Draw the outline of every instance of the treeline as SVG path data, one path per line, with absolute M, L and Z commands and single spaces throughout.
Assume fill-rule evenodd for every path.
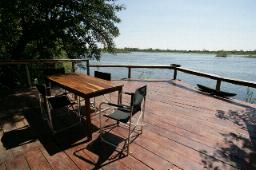
M 135 48 L 115 48 L 114 52 L 121 53 L 138 52 L 165 52 L 182 53 L 194 53 L 211 54 L 216 54 L 220 52 L 224 52 L 228 55 L 232 54 L 241 55 L 249 55 L 256 56 L 256 50 L 251 51 L 237 50 L 215 50 L 217 51 L 209 50 L 179 50 L 173 49 L 175 50 L 169 49 L 157 49 L 149 48 L 145 49 Z

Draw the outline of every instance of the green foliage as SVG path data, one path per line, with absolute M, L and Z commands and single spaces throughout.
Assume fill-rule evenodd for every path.
M 112 51 L 114 47 L 113 38 L 119 35 L 119 30 L 115 24 L 120 22 L 120 19 L 116 16 L 116 12 L 122 10 L 123 6 L 116 3 L 116 0 L 69 0 L 65 1 L 59 0 L 0 0 L 0 59 L 20 59 L 53 58 L 63 56 L 67 56 L 71 58 L 78 58 L 89 57 L 99 59 L 100 55 L 100 51 L 99 46 L 104 48 L 108 51 Z
M 227 52 L 223 51 L 217 51 L 216 56 L 217 57 L 227 57 Z
M 224 53 L 226 53 L 226 55 L 244 55 L 244 57 L 256 57 L 256 50 L 250 51 L 246 51 L 238 50 L 240 51 L 234 50 L 228 51 L 224 50 L 218 51 L 212 51 L 204 49 L 202 50 L 185 50 L 167 49 L 157 49 L 147 48 L 149 49 L 132 48 L 124 47 L 126 48 L 117 48 L 116 47 L 115 52 L 121 53 L 138 52 L 159 52 L 176 53 L 189 53 L 206 54 L 214 54 L 221 53 L 225 55 Z M 101 51 L 105 52 L 104 50 Z

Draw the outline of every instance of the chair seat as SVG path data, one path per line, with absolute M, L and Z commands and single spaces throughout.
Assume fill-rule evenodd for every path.
M 48 98 L 48 100 L 54 110 L 55 109 L 60 108 L 71 104 L 71 103 L 67 96 L 56 96 L 54 97 Z
M 122 107 L 118 108 L 118 109 L 124 112 L 129 112 L 130 114 L 131 110 L 131 109 L 127 107 Z M 141 108 L 139 107 L 134 107 L 133 110 L 132 114 L 134 114 L 138 112 L 139 111 L 141 111 Z
M 109 103 L 109 104 L 118 108 L 118 110 L 120 110 L 124 112 L 129 112 L 130 114 L 131 110 L 131 107 L 126 105 L 120 105 Z M 138 112 L 139 111 L 141 111 L 141 107 L 138 106 L 136 107 L 137 106 L 133 107 L 133 111 L 132 114 L 134 114 Z
M 129 112 L 125 112 L 120 110 L 117 110 L 111 113 L 112 114 L 105 115 L 103 116 L 110 118 L 121 122 L 126 123 L 128 122 L 130 117 L 130 113 Z

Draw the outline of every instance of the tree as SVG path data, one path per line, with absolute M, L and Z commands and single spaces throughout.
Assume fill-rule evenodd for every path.
M 115 24 L 120 22 L 120 20 L 115 13 L 123 9 L 122 5 L 116 3 L 116 0 L 0 0 L 0 59 L 11 59 L 52 58 L 65 55 L 71 58 L 75 58 L 90 57 L 98 59 L 100 58 L 100 47 L 112 51 L 114 47 L 113 38 L 119 35 L 119 30 Z

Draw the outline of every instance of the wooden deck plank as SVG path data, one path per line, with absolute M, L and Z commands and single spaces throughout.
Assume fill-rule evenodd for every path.
M 178 116 L 189 117 L 190 120 L 199 121 L 200 121 L 208 126 L 218 128 L 218 129 L 223 131 L 226 129 L 230 130 L 229 126 L 231 126 L 235 128 L 235 130 L 240 130 L 240 133 L 246 133 L 246 131 L 239 126 L 234 125 L 233 123 L 229 121 L 224 119 L 220 119 L 216 117 L 216 113 L 217 115 L 222 110 L 208 111 L 203 111 L 199 109 L 193 109 L 192 107 L 188 107 L 184 105 L 186 104 L 180 105 L 175 105 L 178 107 L 173 108 L 174 104 L 171 105 L 167 100 L 168 104 L 161 102 L 158 102 L 159 104 L 167 110 L 172 112 L 173 113 L 171 114 L 176 116 L 178 113 Z M 240 112 L 243 110 L 241 109 L 239 110 L 232 110 L 235 111 Z M 194 110 L 193 115 L 192 117 L 191 115 L 191 111 Z M 153 98 L 156 100 L 157 100 L 157 98 Z M 152 110 L 155 110 L 153 107 Z M 204 114 L 203 118 L 202 115 L 202 114 Z M 154 103 L 156 103 L 157 104 L 155 100 Z M 168 106 L 169 105 L 169 107 L 164 107 L 167 106 Z M 156 106 L 158 105 L 153 105 Z M 221 112 L 223 112 L 226 113 L 223 111 Z
M 160 157 L 156 154 L 152 152 L 151 151 L 146 149 L 141 146 L 134 143 L 132 143 L 130 147 L 131 147 L 130 151 L 132 156 L 135 157 L 146 164 L 153 169 L 172 169 L 179 169 L 178 167 L 174 165 L 170 162 L 165 159 Z M 159 166 L 160 165 L 162 166 Z
M 188 147 L 185 147 L 179 143 L 173 142 L 173 141 L 147 130 L 145 128 L 143 133 L 140 137 L 133 142 L 147 150 L 149 150 L 155 154 L 160 158 L 164 158 L 170 162 L 178 167 L 181 167 L 187 169 L 200 169 L 204 166 L 201 164 L 201 160 L 200 153 Z M 224 166 L 230 168 L 225 168 L 228 169 L 232 169 L 234 168 L 230 166 L 223 163 L 219 161 L 215 161 L 215 167 L 217 164 L 220 168 Z M 120 134 L 125 133 L 122 128 L 114 131 L 116 132 L 114 133 Z M 135 156 L 137 156 L 138 152 L 136 149 Z M 144 159 L 145 162 L 149 161 L 148 159 Z M 187 159 L 181 159 L 185 157 Z M 187 164 L 190 167 L 186 167 Z
M 0 162 L 0 170 L 6 170 L 7 169 L 5 163 L 6 162 L 2 162 L 1 164 Z
M 163 119 L 166 119 L 166 114 L 164 118 L 163 116 Z M 161 110 L 159 109 L 154 109 L 157 110 Z M 152 104 L 149 105 L 152 106 Z M 175 119 L 174 118 L 174 120 L 175 120 Z
M 42 153 L 40 149 L 35 149 L 37 150 L 31 150 L 25 153 L 24 152 L 25 156 L 25 157 L 28 163 L 31 170 L 38 170 L 36 169 L 47 170 L 52 169 L 52 168 L 47 160 Z
M 200 124 L 199 125 L 203 124 L 205 125 L 203 129 L 208 126 L 210 130 L 214 128 L 214 133 L 222 132 L 220 133 L 229 132 L 235 131 L 233 132 L 239 132 L 240 134 L 244 134 L 247 138 L 248 136 L 248 132 L 247 132 L 239 126 L 235 125 L 234 123 L 227 120 L 223 120 L 218 118 L 217 119 L 215 113 L 210 113 L 212 118 L 213 116 L 215 119 L 215 121 L 213 122 L 209 122 L 209 118 L 208 117 L 205 121 L 200 118 L 197 118 L 195 114 L 191 115 L 191 110 L 190 108 L 180 109 L 177 110 L 177 107 L 173 108 L 175 106 L 166 103 L 158 102 L 154 101 L 151 102 L 150 100 L 148 103 L 147 110 L 151 110 L 155 111 L 157 110 L 161 110 L 160 114 L 161 113 L 165 114 L 163 116 L 163 117 L 170 116 L 175 116 L 175 118 L 171 118 L 172 120 L 179 119 L 180 117 L 180 121 L 191 121 L 191 124 L 196 125 Z M 199 117 L 205 117 L 205 113 L 197 112 L 201 114 L 201 116 Z M 216 128 L 220 130 L 219 132 L 217 132 L 216 132 Z M 159 114 L 159 112 L 156 112 L 157 113 Z
M 215 148 L 219 147 L 222 145 L 218 145 L 218 139 L 216 142 L 216 139 L 213 143 Z M 167 116 L 168 118 L 168 114 L 165 114 L 164 116 L 159 119 L 165 120 L 166 118 Z M 209 134 L 207 132 L 204 137 L 203 135 L 204 138 L 208 139 Z M 223 136 L 220 135 L 219 138 L 220 140 L 223 139 Z M 210 150 L 206 150 L 208 154 L 209 154 L 213 153 L 208 151 Z M 192 121 L 191 122 L 191 123 L 191 124 L 195 123 L 195 124 L 199 124 Z M 171 119 L 176 121 L 175 117 L 173 118 Z M 183 122 L 181 123 L 185 123 L 189 124 L 189 122 Z M 155 111 L 158 110 L 162 110 L 160 109 L 154 109 Z M 189 126 L 188 128 L 185 128 L 186 131 L 186 129 L 190 130 Z M 205 126 L 203 126 L 202 129 L 205 129 Z M 201 148 L 197 145 L 194 146 L 194 147 L 198 146 L 198 148 Z M 154 105 L 155 104 L 150 104 L 150 106 Z M 230 129 L 232 129 L 232 127 L 227 128 Z M 213 140 L 215 137 L 216 135 L 212 136 L 214 137 Z M 183 119 L 185 118 L 181 119 L 181 122 Z M 190 120 L 187 118 L 186 118 L 186 119 Z M 160 125 L 162 124 L 160 123 L 159 123 Z M 210 128 L 209 128 L 210 130 L 212 129 Z M 238 132 L 236 131 L 235 131 L 236 133 Z M 228 132 L 230 132 L 229 130 Z M 218 134 L 217 132 L 216 134 Z M 146 118 L 147 120 L 147 117 Z
M 193 100 L 199 98 L 200 100 L 200 97 L 198 97 L 202 94 L 196 93 L 194 94 L 198 95 L 192 98 L 191 96 L 192 92 L 191 92 L 185 96 L 182 97 L 183 100 L 187 98 L 191 98 L 190 103 L 191 104 L 187 104 L 187 103 L 183 101 L 177 102 L 177 98 L 176 97 L 172 99 L 171 95 L 168 95 L 168 92 L 163 91 L 160 93 L 153 93 L 148 95 L 148 99 L 154 103 L 158 101 L 160 102 L 158 103 L 170 105 L 175 107 L 174 113 L 178 111 L 180 113 L 179 114 L 191 117 L 190 119 L 196 119 L 201 120 L 208 123 L 215 123 L 218 127 L 223 121 L 222 128 L 224 128 L 230 122 L 225 120 L 220 119 L 215 116 L 216 110 L 216 108 L 219 108 L 219 107 L 224 105 L 228 105 L 229 103 L 224 102 L 221 100 L 212 100 L 215 101 L 219 101 L 219 103 L 217 103 L 217 107 L 216 106 L 212 108 L 210 104 L 213 102 L 207 103 L 207 109 L 203 110 L 199 108 L 206 108 L 205 103 L 207 102 L 202 102 L 202 101 L 196 105 L 195 104 L 197 100 Z M 179 93 L 179 95 L 183 93 L 184 93 L 185 89 Z M 193 111 L 194 109 L 193 116 L 191 116 L 191 111 Z M 152 105 L 150 102 L 149 106 L 156 106 L 154 105 L 156 104 Z M 239 107 L 240 110 L 244 108 L 240 107 Z M 214 121 L 209 121 L 212 119 Z M 152 83 L 149 85 L 152 86 Z M 149 94 L 151 90 L 149 90 Z M 207 98 L 211 98 L 209 97 L 207 96 Z M 227 106 L 224 107 L 228 108 Z M 232 107 L 234 107 L 233 104 Z M 165 108 L 164 105 L 163 108 Z M 170 109 L 172 108 L 167 108 Z M 152 109 L 155 110 L 157 109 Z M 204 116 L 201 115 L 203 114 Z
M 180 169 L 180 168 L 170 162 L 162 157 L 161 157 L 153 152 L 152 152 L 146 148 L 143 147 L 135 142 L 133 143 L 131 143 L 130 150 L 130 156 L 142 162 L 149 167 L 153 169 L 162 169 L 160 168 L 167 169 Z M 123 137 L 127 134 L 121 127 L 121 129 L 117 128 L 119 129 L 113 129 L 113 131 Z M 99 124 L 99 122 L 98 120 L 94 120 L 95 124 Z M 137 165 L 133 163 L 132 163 L 131 165 Z M 132 167 L 132 169 L 135 169 L 135 167 Z M 121 160 L 124 161 L 125 164 L 125 161 L 126 160 Z M 129 164 L 126 163 L 128 166 Z M 139 169 L 141 169 L 140 167 Z M 143 169 L 145 169 L 144 167 Z M 137 163 L 138 165 L 138 162 Z
M 28 163 L 23 155 L 18 155 L 20 156 L 17 156 L 10 160 L 6 161 L 6 169 L 18 170 L 22 169 L 23 170 L 29 170 L 30 168 L 28 164 Z
M 12 159 L 13 155 L 11 151 L 9 150 L 5 150 L 7 149 L 3 146 L 2 139 L 1 141 L 0 146 L 0 164 L 4 163 L 6 160 Z M 4 134 L 2 130 L 1 134 L 1 140 L 3 136 L 3 134 Z
M 195 122 L 187 117 L 180 117 L 179 114 L 173 115 L 173 112 L 169 113 L 170 112 L 162 114 L 164 113 L 159 114 L 159 112 L 155 112 L 156 108 L 150 112 L 147 111 L 145 115 L 146 115 L 146 122 L 150 122 L 152 124 L 165 125 L 165 129 L 167 129 L 172 130 L 174 127 L 178 134 L 182 133 L 183 135 L 187 137 L 192 136 L 192 141 L 193 139 L 198 142 L 202 142 L 206 145 L 210 145 L 212 147 L 216 147 L 217 142 L 218 144 L 223 143 L 223 135 L 219 134 L 221 133 L 225 133 L 222 131 L 218 132 L 218 130 L 216 133 L 216 129 L 212 129 L 215 127 L 209 127 L 208 125 L 204 126 L 202 126 L 206 124 L 205 123 L 199 122 Z M 168 108 L 165 110 L 172 109 L 169 106 L 164 106 Z M 149 108 L 154 105 L 153 104 L 149 103 Z M 226 129 L 235 129 L 232 127 L 230 127 Z M 232 130 L 228 131 L 226 132 L 232 132 Z M 147 110 L 149 110 L 148 107 Z M 154 113 L 151 112 L 154 111 Z
M 99 135 L 98 131 L 94 131 L 92 141 L 82 143 L 78 145 L 49 154 L 47 148 L 37 139 L 33 142 L 6 149 L 1 142 L 0 149 L 0 169 L 10 169 L 14 168 L 19 164 L 26 168 L 26 163 L 32 169 L 69 169 L 164 169 L 212 169 L 216 168 L 221 169 L 249 169 L 255 168 L 253 159 L 253 155 L 256 153 L 252 142 L 252 137 L 256 136 L 253 130 L 254 125 L 252 121 L 252 117 L 245 117 L 244 114 L 256 108 L 255 105 L 235 100 L 225 100 L 209 96 L 197 91 L 192 87 L 180 81 L 118 81 L 116 82 L 125 84 L 124 91 L 131 91 L 145 84 L 148 84 L 148 91 L 146 108 L 144 133 L 137 138 L 131 145 L 130 149 L 131 154 L 127 157 L 111 160 L 117 153 L 117 152 L 103 144 L 99 143 Z M 5 120 L 3 124 L 4 132 L 15 132 L 18 128 L 17 134 L 35 127 L 25 126 L 29 123 L 24 119 L 19 119 L 19 116 L 14 119 Z M 19 98 L 23 95 L 35 96 L 33 89 L 32 92 L 18 93 Z M 98 116 L 92 118 L 93 123 L 96 127 L 99 125 Z M 113 131 L 119 135 L 123 135 L 124 131 L 119 129 Z M 129 102 L 129 96 L 123 95 L 123 102 Z M 117 94 L 113 92 L 111 98 L 115 103 Z M 12 113 L 19 115 L 20 110 L 16 111 L 12 108 Z M 102 97 L 97 97 L 97 103 L 105 99 Z M 57 142 L 53 139 L 48 139 L 52 143 Z M 21 107 L 27 103 L 22 101 Z
M 66 152 L 59 152 L 53 155 L 49 155 L 49 154 L 45 149 L 44 147 L 40 147 L 41 150 L 44 156 L 47 160 L 51 166 L 54 170 L 79 170 L 79 169 L 76 165 L 65 153 Z
M 149 169 L 148 167 L 143 164 L 143 163 L 131 157 L 118 158 L 118 156 L 116 159 L 111 157 L 115 157 L 119 153 L 114 150 L 113 150 L 109 148 L 113 148 L 104 143 L 103 142 L 103 147 L 98 141 L 98 134 L 94 132 L 92 142 L 81 146 L 77 146 L 66 150 L 65 152 L 75 163 L 79 168 L 83 169 L 91 169 L 96 168 L 96 169 L 100 168 L 105 169 L 113 169 L 117 168 L 126 169 Z
M 146 128 L 149 128 L 149 131 L 153 131 L 154 133 L 159 134 L 163 136 L 167 137 L 171 140 L 183 145 L 184 145 L 190 149 L 196 150 L 198 153 L 199 154 L 204 154 L 203 152 L 207 151 L 207 153 L 209 157 L 213 156 L 214 152 L 216 149 L 216 148 L 221 146 L 220 144 L 221 142 L 223 143 L 224 141 L 219 141 L 219 144 L 218 142 L 211 140 L 209 140 L 204 143 L 202 143 L 202 139 L 204 141 L 203 139 L 209 139 L 208 137 L 204 136 L 200 140 L 194 141 L 190 139 L 192 138 L 188 138 L 191 134 L 191 132 L 186 134 L 185 137 L 181 136 L 176 133 L 176 130 L 174 131 L 175 133 L 169 133 L 170 128 L 170 124 L 168 124 L 165 128 L 161 129 L 161 128 L 164 123 L 165 122 L 159 121 L 157 122 L 156 121 L 156 119 L 151 119 L 150 120 L 151 116 L 146 116 L 146 122 L 150 121 L 152 122 L 152 121 L 157 123 L 153 124 L 151 122 L 150 126 L 146 126 Z M 226 160 L 219 156 L 215 156 L 216 160 L 222 161 L 225 162 Z M 210 144 L 207 142 L 212 142 L 213 144 L 213 146 L 207 146 Z M 158 119 L 160 120 L 166 120 L 163 118 L 165 117 Z M 196 139 L 202 135 L 197 135 L 196 138 Z M 234 166 L 236 166 L 231 163 L 233 162 L 231 162 L 228 163 Z M 218 143 L 218 147 L 216 144 Z M 145 114 L 148 115 L 148 113 Z M 167 117 L 166 115 L 165 118 Z

